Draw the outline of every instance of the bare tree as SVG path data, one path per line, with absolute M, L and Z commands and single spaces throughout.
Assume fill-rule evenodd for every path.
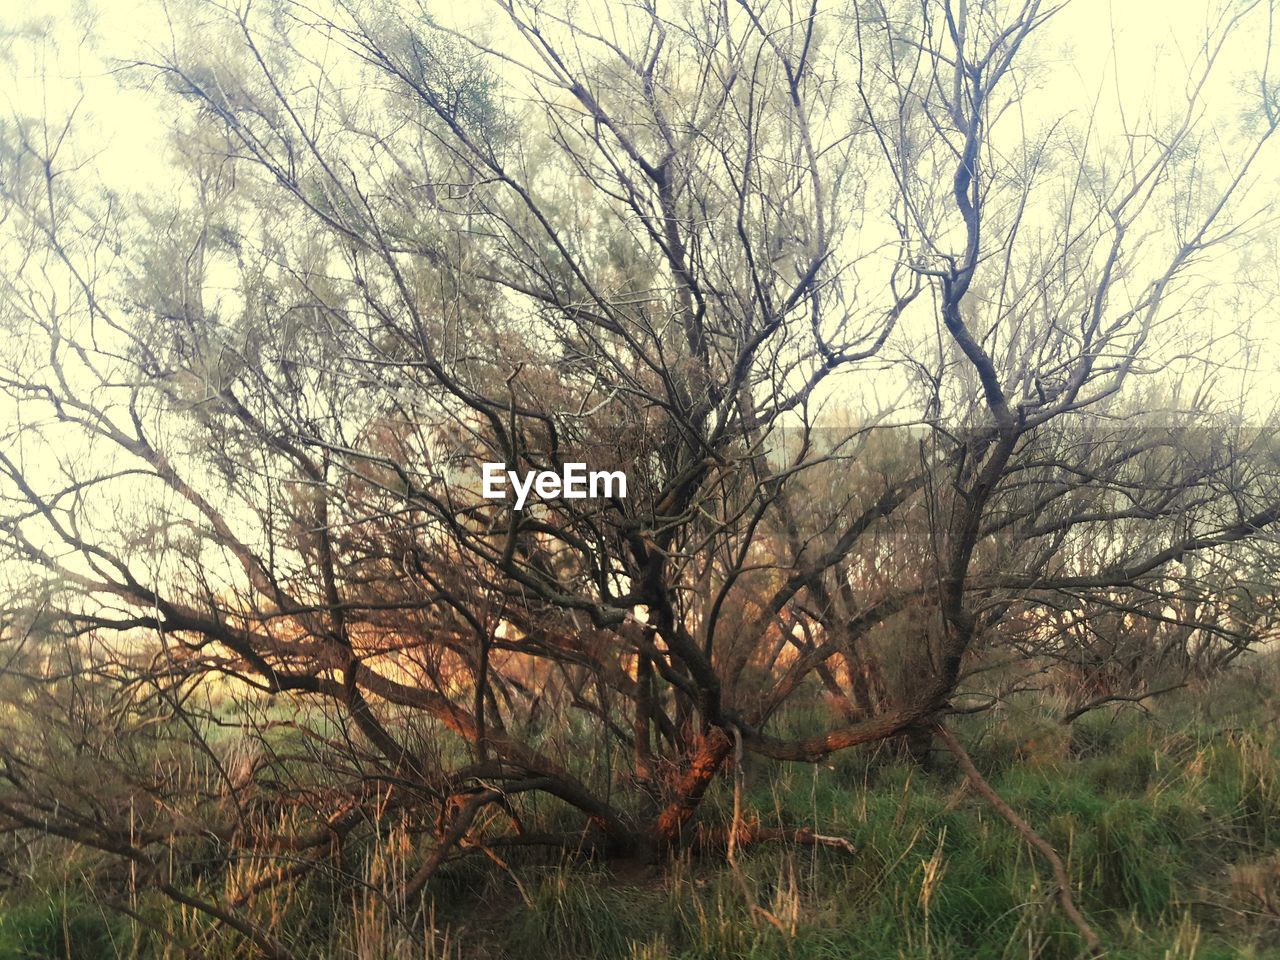
M 1244 130 L 1201 130 L 1201 91 L 1235 37 L 1267 12 L 1253 3 L 1210 24 L 1179 115 L 1149 118 L 1115 142 L 1057 114 L 1039 127 L 1026 120 L 1028 50 L 1058 8 L 1041 4 L 694 5 L 682 13 L 608 4 L 594 14 L 501 0 L 489 37 L 454 28 L 429 8 L 335 2 L 234 9 L 197 2 L 172 15 L 172 35 L 133 66 L 172 120 L 179 187 L 167 204 L 137 211 L 83 188 L 64 130 L 18 117 L 5 130 L 7 393 L 20 413 L 2 451 L 5 550 L 42 575 L 40 624 L 70 659 L 36 659 L 24 674 L 63 712 L 59 736 L 35 744 L 7 738 L 0 818 L 17 829 L 50 831 L 130 860 L 171 896 L 190 897 L 158 851 L 199 843 L 271 868 L 228 902 L 197 902 L 272 954 L 286 947 L 238 911 L 262 888 L 327 864 L 350 834 L 392 817 L 432 836 L 394 896 L 409 905 L 458 844 L 540 843 L 644 857 L 692 840 L 691 818 L 735 752 L 808 763 L 865 743 L 907 736 L 919 756 L 961 694 L 994 703 L 993 664 L 1013 664 L 1014 684 L 1060 661 L 1098 673 L 1085 699 L 1138 691 L 1157 661 L 1182 669 L 1229 660 L 1270 624 L 1271 531 L 1280 513 L 1271 448 L 1212 391 L 1237 341 L 1199 332 L 1192 314 L 1215 297 L 1193 268 L 1268 222 L 1250 178 L 1280 119 L 1265 68 Z M 480 496 L 480 464 L 500 461 L 521 472 L 581 463 L 628 476 L 627 496 L 543 500 L 522 510 Z M 59 800 L 68 780 L 45 758 L 92 743 L 129 800 L 129 817 Z M 158 722 L 204 760 L 192 782 L 147 783 L 141 739 Z M 788 738 L 770 720 L 819 689 L 837 705 L 828 727 Z M 588 832 L 529 833 L 521 809 L 542 794 L 568 805 Z M 216 731 L 239 727 L 234 757 Z

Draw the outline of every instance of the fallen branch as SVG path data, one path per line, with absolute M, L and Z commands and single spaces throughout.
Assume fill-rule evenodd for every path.
M 1096 698 L 1069 712 L 1058 721 L 1060 725 L 1067 726 L 1086 713 L 1110 703 L 1117 702 L 1123 702 L 1141 705 L 1142 701 L 1186 687 L 1187 683 L 1183 682 L 1177 684 L 1141 694 L 1131 695 L 1108 695 Z
M 404 887 L 403 896 L 405 902 L 409 903 L 416 899 L 450 850 L 463 838 L 482 806 L 501 801 L 503 795 L 500 790 L 488 789 L 473 794 L 461 804 L 451 824 L 445 831 L 425 861 Z
M 700 826 L 693 841 L 694 848 L 701 853 L 717 853 L 728 850 L 731 839 L 735 850 L 747 845 L 764 842 L 776 842 L 800 846 L 822 846 L 838 850 L 849 855 L 856 855 L 857 849 L 850 840 L 844 837 L 818 834 L 808 827 L 794 828 L 771 828 L 748 822 L 741 822 L 735 831 L 732 826 Z
M 403 892 L 404 903 L 411 903 L 419 896 L 432 876 L 453 848 L 463 840 L 480 810 L 487 805 L 504 803 L 509 794 L 544 788 L 549 781 L 545 778 L 535 778 L 526 780 L 509 782 L 500 788 L 490 786 L 472 792 L 459 802 L 451 824 L 442 830 L 439 841 L 423 863 L 405 885 Z
M 971 784 L 1018 832 L 1026 842 L 1037 849 L 1051 865 L 1057 887 L 1057 894 L 1062 910 L 1078 930 L 1085 942 L 1090 956 L 1099 957 L 1105 954 L 1100 939 L 1076 906 L 1071 894 L 1070 878 L 1063 862 L 1051 845 L 1034 831 L 994 790 L 980 774 L 959 742 L 943 724 L 937 723 L 936 730 L 956 759 Z

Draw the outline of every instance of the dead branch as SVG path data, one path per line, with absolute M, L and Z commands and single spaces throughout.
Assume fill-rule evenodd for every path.
M 1057 895 L 1063 911 L 1080 933 L 1086 944 L 1089 956 L 1099 957 L 1105 952 L 1097 935 L 1077 907 L 1071 894 L 1071 882 L 1065 865 L 1052 846 L 1031 828 L 994 790 L 980 774 L 959 742 L 945 724 L 937 723 L 934 728 L 956 758 L 962 770 L 972 785 L 992 806 L 1000 815 L 1010 823 L 1026 842 L 1037 849 L 1051 865 L 1057 889 Z
M 1083 715 L 1107 704 L 1119 702 L 1139 704 L 1146 700 L 1180 689 L 1184 688 L 1188 685 L 1186 681 L 1145 693 L 1134 695 L 1107 695 L 1096 698 L 1072 710 L 1059 719 L 1059 725 L 1068 726 Z

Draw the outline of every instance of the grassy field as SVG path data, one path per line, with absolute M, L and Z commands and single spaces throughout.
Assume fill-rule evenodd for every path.
M 765 825 L 810 826 L 851 839 L 857 853 L 767 842 L 738 851 L 733 859 L 687 856 L 661 867 L 588 863 L 509 849 L 461 858 L 437 876 L 427 894 L 425 937 L 404 933 L 369 888 L 391 872 L 405 870 L 409 840 L 385 837 L 375 857 L 354 852 L 350 870 L 363 882 L 305 881 L 260 900 L 261 915 L 299 956 L 374 958 L 684 958 L 1066 958 L 1080 955 L 1080 942 L 1057 908 L 1047 867 L 963 780 L 946 754 L 928 772 L 883 752 L 849 753 L 832 766 L 752 766 L 743 772 L 740 800 L 746 815 Z M 1254 667 L 1218 680 L 1213 686 L 1174 693 L 1147 714 L 1132 708 L 1098 710 L 1064 729 L 1040 703 L 1013 704 L 1001 711 L 957 720 L 952 724 L 991 783 L 1067 860 L 1080 906 L 1102 936 L 1110 957 L 1173 960 L 1280 957 L 1280 738 L 1274 726 L 1274 669 Z M 102 907 L 89 858 L 50 848 L 5 854 L 30 877 L 0 900 L 0 958 L 178 957 L 184 954 L 149 926 L 176 934 L 200 956 L 244 956 L 241 940 L 166 901 L 138 895 L 134 920 Z M 710 798 L 707 817 L 730 817 L 732 779 Z

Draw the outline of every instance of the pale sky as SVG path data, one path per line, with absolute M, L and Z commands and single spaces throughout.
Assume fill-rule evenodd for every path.
M 46 52 L 47 59 L 33 57 L 29 44 L 10 44 L 9 57 L 0 50 L 0 101 L 8 110 L 36 113 L 44 95 L 51 113 L 58 114 L 85 93 L 82 109 L 95 119 L 105 135 L 103 170 L 125 182 L 162 181 L 163 161 L 157 154 L 163 130 L 150 114 L 144 96 L 116 91 L 109 75 L 110 59 L 141 54 L 168 35 L 162 0 L 46 0 L 37 4 L 0 3 L 0 35 L 52 23 L 59 50 Z M 1183 66 L 1194 58 L 1207 20 L 1226 4 L 1219 0 L 1070 0 L 1034 41 L 1037 56 L 1049 62 L 1046 83 L 1059 110 L 1087 108 L 1101 89 L 1100 110 L 1116 119 L 1117 86 L 1128 104 L 1152 103 L 1157 106 L 1176 102 L 1186 76 Z M 483 20 L 496 12 L 496 5 L 482 1 L 432 3 L 431 9 L 462 25 Z M 1226 71 L 1207 99 L 1211 109 L 1231 110 L 1233 94 Z M 586 10 L 620 0 L 588 0 L 580 5 Z M 47 82 L 41 82 L 40 67 L 48 68 Z
M 75 105 L 81 142 L 92 144 L 96 169 L 108 184 L 128 192 L 150 193 L 170 190 L 172 178 L 165 159 L 164 121 L 141 90 L 119 90 L 111 75 L 112 58 L 146 57 L 149 45 L 164 45 L 169 34 L 162 0 L 50 0 L 30 7 L 11 2 L 0 6 L 0 36 L 9 36 L 0 52 L 0 112 L 62 117 Z M 1177 109 L 1184 100 L 1187 75 L 1205 34 L 1205 25 L 1225 7 L 1238 8 L 1241 0 L 1069 0 L 1049 25 L 1033 37 L 1033 55 L 1042 65 L 1039 86 L 1027 97 L 1028 112 L 1043 111 L 1043 119 L 1067 114 L 1092 115 L 1102 137 L 1120 137 L 1125 126 L 1142 122 L 1132 111 L 1159 115 Z M 1240 110 L 1239 71 L 1261 63 L 1263 36 L 1259 33 L 1244 38 L 1204 95 L 1208 121 L 1232 119 Z M 500 12 L 492 2 L 430 4 L 445 19 L 464 27 Z M 1273 323 L 1254 323 L 1253 332 L 1263 346 L 1258 368 L 1273 374 L 1280 369 L 1280 336 Z M 1280 162 L 1259 165 L 1257 195 L 1267 201 L 1280 197 Z M 11 31 L 35 30 L 50 24 L 54 44 L 12 38 Z M 578 5 L 584 16 L 593 16 L 614 0 L 584 0 Z M 1280 302 L 1280 289 L 1259 293 L 1260 302 Z M 1271 280 L 1280 274 L 1279 262 Z
M 174 188 L 165 156 L 165 121 L 142 90 L 120 90 L 111 75 L 112 58 L 146 57 L 149 43 L 165 43 L 168 33 L 161 0 L 53 0 L 25 7 L 12 1 L 0 4 L 0 115 L 62 117 L 75 108 L 81 149 L 93 152 L 96 171 L 109 185 L 128 192 L 163 193 Z M 1158 114 L 1177 108 L 1183 100 L 1189 63 L 1195 60 L 1207 22 L 1218 8 L 1219 0 L 1071 0 L 1046 30 L 1037 33 L 1032 50 L 1045 71 L 1028 102 L 1046 118 L 1077 112 L 1081 117 L 1093 113 L 1103 136 L 1119 136 L 1126 119 L 1116 104 Z M 1254 298 L 1266 308 L 1252 327 L 1263 351 L 1256 362 L 1268 389 L 1254 391 L 1257 412 L 1262 413 L 1280 393 L 1280 333 L 1272 317 L 1280 289 L 1257 291 Z M 1258 57 L 1244 56 L 1252 42 L 1261 54 L 1262 35 L 1246 38 L 1237 53 L 1241 62 L 1229 64 L 1205 95 L 1207 113 L 1226 119 L 1239 112 L 1238 68 L 1257 65 Z M 1260 165 L 1258 195 L 1268 201 L 1280 197 L 1280 162 Z M 460 18 L 487 16 L 493 5 L 480 0 L 438 8 Z M 53 44 L 32 41 L 46 25 Z M 588 11 L 615 0 L 588 0 L 581 7 Z M 1239 322 L 1237 316 L 1209 318 L 1224 326 Z M 1268 281 L 1275 286 L 1279 263 Z

